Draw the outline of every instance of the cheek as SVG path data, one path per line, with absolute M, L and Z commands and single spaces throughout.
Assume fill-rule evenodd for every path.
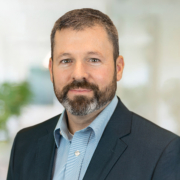
M 93 78 L 96 84 L 97 83 L 99 86 L 99 88 L 103 88 L 110 84 L 112 82 L 114 75 L 114 68 L 108 67 L 106 68 L 100 69 L 93 73 Z
M 64 87 L 64 84 L 65 86 L 68 82 L 67 78 L 68 80 L 68 74 L 64 72 L 59 70 L 58 68 L 54 68 L 53 71 L 54 83 L 55 81 L 56 87 L 57 85 L 59 89 L 60 87 L 60 89 Z

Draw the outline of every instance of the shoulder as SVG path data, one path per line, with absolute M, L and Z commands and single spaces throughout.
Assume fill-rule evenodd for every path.
M 164 147 L 168 145 L 169 143 L 175 139 L 176 139 L 180 140 L 180 137 L 177 135 L 161 127 L 146 119 L 134 113 L 132 113 L 132 122 L 131 133 L 136 140 L 137 140 L 138 137 L 138 141 L 143 142 L 145 142 L 145 140 L 148 144 L 148 146 L 158 147 Z
M 16 138 L 17 140 L 17 138 L 23 140 L 24 138 L 27 142 L 29 138 L 30 139 L 31 139 L 40 137 L 48 133 L 49 132 L 53 132 L 54 129 L 59 119 L 60 115 L 60 114 L 58 115 L 53 117 L 41 123 L 37 124 L 33 126 L 28 127 L 21 130 L 17 133 Z
M 138 115 L 133 113 L 132 124 L 132 136 L 135 143 L 133 147 L 138 146 L 138 150 L 140 151 L 139 156 L 139 157 L 144 158 L 148 158 L 147 162 L 152 165 L 153 169 L 152 179 L 155 180 L 163 179 L 164 180 L 174 179 L 175 180 L 180 179 L 180 137 L 177 135 L 156 125 L 148 120 Z

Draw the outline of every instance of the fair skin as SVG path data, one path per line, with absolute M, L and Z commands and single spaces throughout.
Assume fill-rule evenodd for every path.
M 55 37 L 55 45 L 53 55 L 53 62 L 50 57 L 49 64 L 49 69 L 52 83 L 54 75 L 54 82 L 57 88 L 61 91 L 63 87 L 70 83 L 74 80 L 81 80 L 84 78 L 89 82 L 98 85 L 99 89 L 102 90 L 109 85 L 112 81 L 114 74 L 115 69 L 114 65 L 113 54 L 113 47 L 112 43 L 108 38 L 107 34 L 103 27 L 96 25 L 96 26 L 82 30 L 78 31 L 70 29 L 71 28 L 61 30 L 56 32 Z M 107 105 L 106 106 L 89 114 L 85 116 L 77 116 L 73 115 L 67 111 L 69 131 L 73 134 L 77 131 L 81 130 L 88 126 Z M 93 97 L 93 90 L 78 88 L 80 89 L 74 89 L 69 91 L 67 95 L 72 100 L 75 96 L 81 95 L 86 96 L 90 98 Z M 116 80 L 119 81 L 122 77 L 123 70 L 124 66 L 124 61 L 122 56 L 119 56 L 116 61 Z

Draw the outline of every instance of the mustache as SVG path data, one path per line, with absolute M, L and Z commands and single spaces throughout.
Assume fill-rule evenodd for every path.
M 86 80 L 80 81 L 74 80 L 73 82 L 64 87 L 62 91 L 63 91 L 64 94 L 67 94 L 69 90 L 79 88 L 89 89 L 95 91 L 96 92 L 99 90 L 98 86 L 92 83 L 87 82 Z

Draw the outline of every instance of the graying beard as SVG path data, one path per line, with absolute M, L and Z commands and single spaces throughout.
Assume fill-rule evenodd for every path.
M 87 104 L 87 107 L 77 111 L 74 109 L 72 107 L 69 103 L 69 101 L 70 100 L 66 99 L 62 102 L 62 104 L 67 111 L 76 116 L 84 116 L 89 114 L 101 108 L 102 106 L 100 107 L 97 102 L 96 100 L 92 102 L 89 104 Z

